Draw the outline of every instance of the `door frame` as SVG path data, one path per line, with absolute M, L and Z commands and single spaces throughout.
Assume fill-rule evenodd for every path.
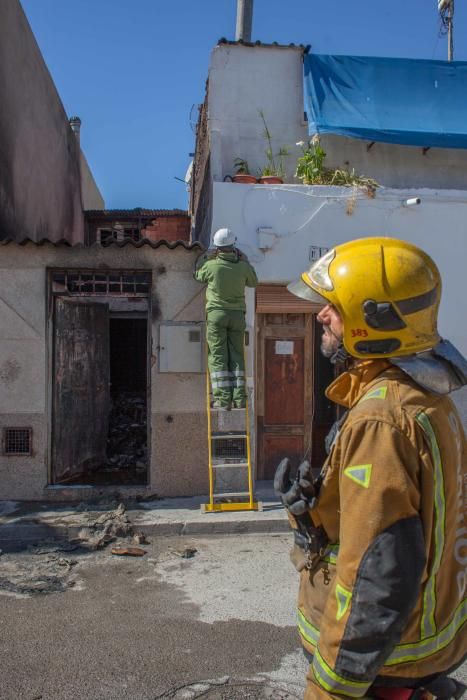
M 313 312 L 300 311 L 304 316 L 304 324 L 268 325 L 267 320 L 268 313 L 256 313 L 256 389 L 255 394 L 256 416 L 256 478 L 261 480 L 265 478 L 264 470 L 265 466 L 264 461 L 263 446 L 265 403 L 265 347 L 267 339 L 304 339 L 303 362 L 304 399 L 304 418 L 303 429 L 296 427 L 288 428 L 290 435 L 303 435 L 304 453 L 311 459 L 312 439 L 313 395 L 313 348 L 314 344 L 313 331 Z M 288 312 L 286 308 L 282 308 L 276 313 L 298 315 L 296 311 Z M 280 434 L 283 430 L 273 428 L 267 432 Z
M 147 320 L 147 387 L 146 391 L 147 421 L 147 482 L 139 487 L 131 486 L 131 488 L 147 488 L 151 486 L 152 478 L 151 464 L 152 460 L 152 369 L 155 363 L 155 359 L 153 355 L 153 286 L 154 272 L 152 267 L 144 268 L 128 266 L 102 269 L 80 265 L 76 266 L 64 264 L 63 266 L 46 267 L 46 298 L 47 302 L 46 315 L 46 338 L 45 361 L 47 374 L 46 385 L 46 415 L 47 419 L 46 432 L 46 452 L 44 456 L 47 478 L 46 488 L 67 488 L 66 484 L 54 484 L 53 477 L 53 452 L 52 448 L 53 432 L 53 398 L 54 376 L 54 334 L 55 312 L 55 298 L 61 295 L 54 292 L 52 283 L 54 273 L 66 271 L 72 273 L 109 274 L 122 274 L 143 273 L 149 276 L 148 294 L 144 296 L 146 303 L 145 316 Z M 92 294 L 82 296 L 95 300 Z M 98 487 L 90 486 L 90 488 L 107 488 L 100 484 Z M 66 290 L 62 294 L 67 297 Z M 118 488 L 126 488 L 123 484 Z M 114 484 L 110 488 L 115 489 Z

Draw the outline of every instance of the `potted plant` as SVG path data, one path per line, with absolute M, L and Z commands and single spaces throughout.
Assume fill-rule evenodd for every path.
M 237 157 L 234 162 L 234 166 L 236 170 L 236 172 L 232 179 L 233 182 L 247 184 L 257 184 L 257 178 L 253 175 L 250 174 L 249 169 L 248 162 L 244 159 Z
M 267 160 L 266 164 L 260 171 L 259 182 L 263 184 L 283 184 L 285 176 L 285 171 L 283 159 L 289 155 L 288 149 L 283 145 L 275 154 L 273 150 L 272 139 L 263 111 L 259 112 L 263 125 L 263 135 L 267 144 L 265 152 Z

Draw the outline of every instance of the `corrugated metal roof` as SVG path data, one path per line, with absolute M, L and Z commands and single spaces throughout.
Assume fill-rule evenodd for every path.
M 85 210 L 84 214 L 88 217 L 92 217 L 96 218 L 101 217 L 130 217 L 132 218 L 142 216 L 149 217 L 154 216 L 188 216 L 188 212 L 186 210 L 174 209 L 169 210 L 163 209 L 154 209 L 134 208 L 132 209 L 121 209 L 99 210 Z
M 223 37 L 218 40 L 218 45 L 226 44 L 229 45 L 235 45 L 251 47 L 274 48 L 292 48 L 301 49 L 306 55 L 310 50 L 312 45 L 307 45 L 291 43 L 287 44 L 281 44 L 277 42 L 268 43 L 264 43 L 258 40 L 251 42 L 246 42 L 242 40 L 237 41 L 229 40 Z
M 155 241 L 145 238 L 138 241 L 127 239 L 120 241 L 113 240 L 104 244 L 94 243 L 90 246 L 86 246 L 82 243 L 73 244 L 63 239 L 54 241 L 44 238 L 37 241 L 27 238 L 17 241 L 11 238 L 0 240 L 0 245 L 16 244 L 22 246 L 29 244 L 37 246 L 51 245 L 55 247 L 84 248 L 107 248 L 114 247 L 122 248 L 128 246 L 136 248 L 140 248 L 144 246 L 149 246 L 154 249 L 164 246 L 170 249 L 174 249 L 180 246 L 188 250 L 204 250 L 204 247 L 198 242 L 188 243 L 185 241 L 171 241 L 161 240 Z

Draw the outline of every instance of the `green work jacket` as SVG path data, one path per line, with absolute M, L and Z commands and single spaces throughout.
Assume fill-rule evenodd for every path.
M 234 252 L 228 252 L 206 253 L 198 258 L 194 275 L 196 280 L 207 284 L 206 301 L 206 309 L 240 310 L 245 311 L 246 307 L 244 291 L 246 286 L 255 287 L 258 282 L 255 270 L 239 251 L 235 250 Z

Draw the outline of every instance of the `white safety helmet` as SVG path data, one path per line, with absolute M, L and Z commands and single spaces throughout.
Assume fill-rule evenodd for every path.
M 231 229 L 225 228 L 219 228 L 214 235 L 213 239 L 213 243 L 215 247 L 225 247 L 234 245 L 237 239 Z

